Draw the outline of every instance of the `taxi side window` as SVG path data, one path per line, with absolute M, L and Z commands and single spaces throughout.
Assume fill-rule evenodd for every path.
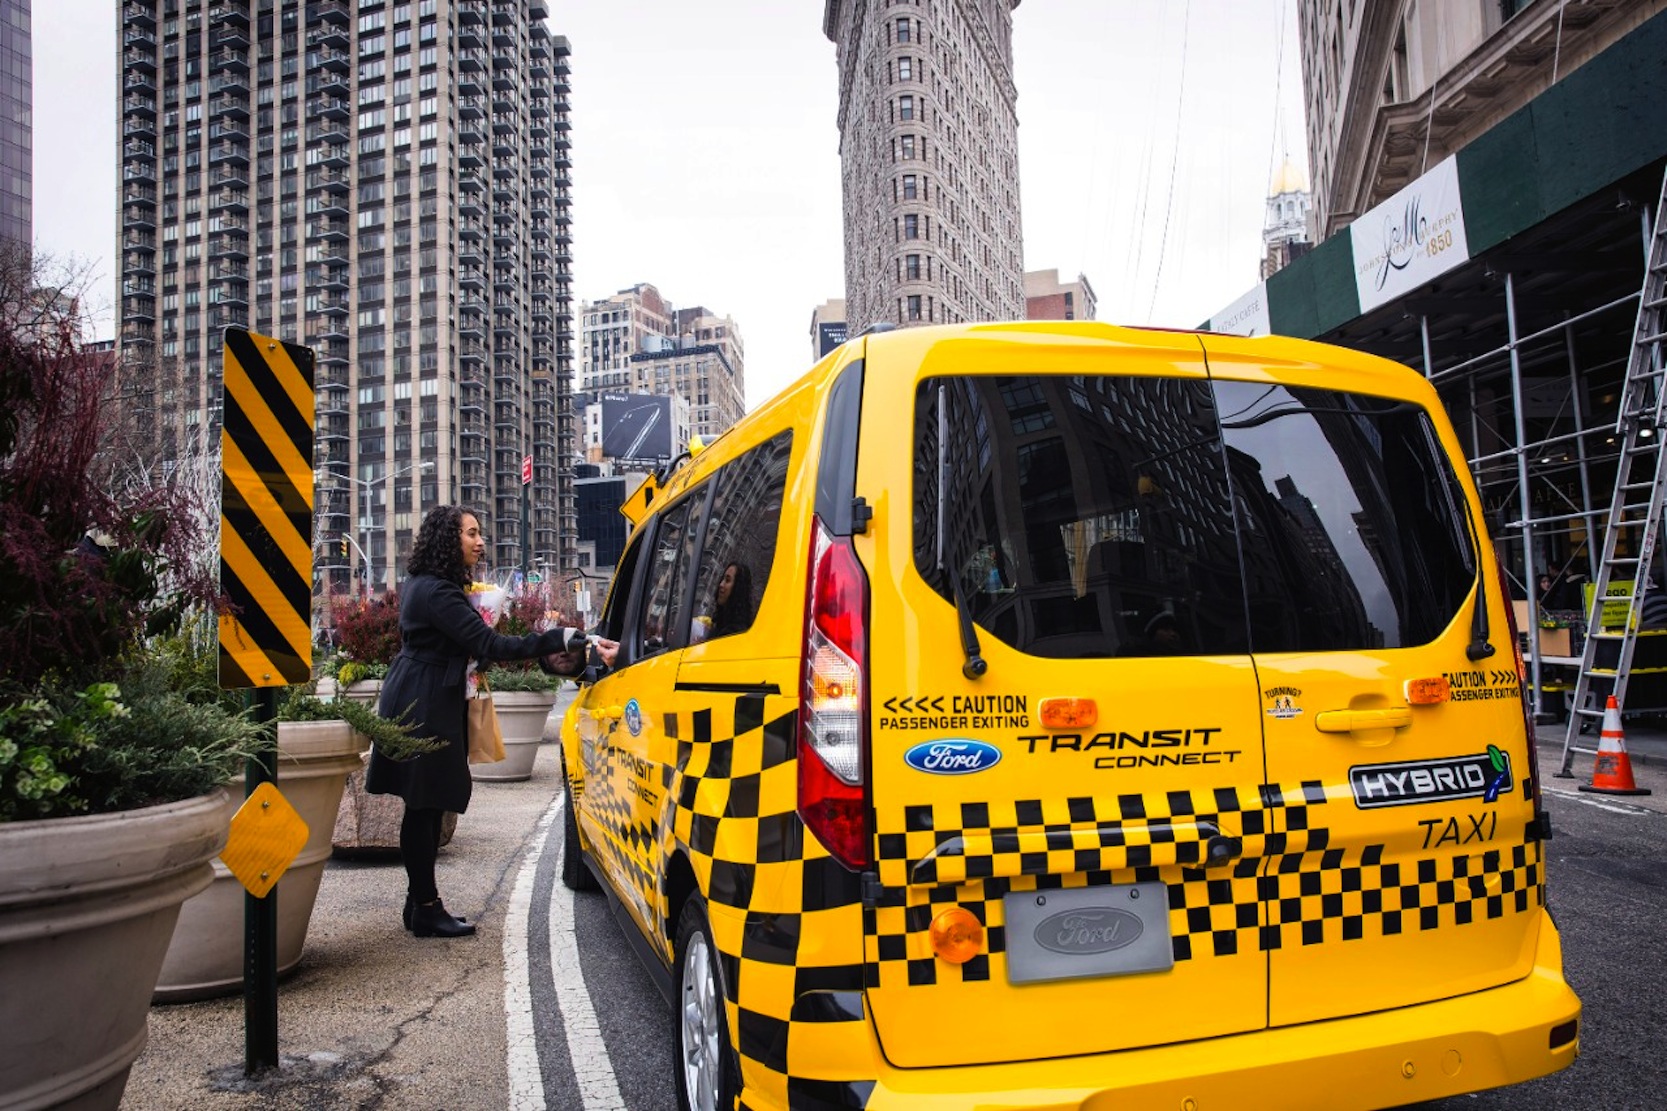
M 743 632 L 750 628 L 763 595 L 774 558 L 792 440 L 791 431 L 784 431 L 719 470 L 694 596 L 694 619 L 690 632 L 695 642 Z
M 686 570 L 692 562 L 694 541 L 699 532 L 699 509 L 703 502 L 703 493 L 698 493 L 661 514 L 654 535 L 647 578 L 641 625 L 641 658 L 647 658 L 671 648 L 687 645 L 688 618 L 685 600 L 687 580 Z
M 598 634 L 610 640 L 625 642 L 626 613 L 632 594 L 633 581 L 642 548 L 641 531 L 631 537 L 618 563 L 597 629 Z

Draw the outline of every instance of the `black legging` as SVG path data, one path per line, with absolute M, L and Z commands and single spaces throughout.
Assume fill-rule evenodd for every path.
M 412 808 L 407 804 L 401 826 L 400 842 L 405 870 L 408 876 L 408 894 L 414 902 L 424 904 L 432 902 L 438 898 L 435 869 L 441 834 L 443 811 L 439 809 Z

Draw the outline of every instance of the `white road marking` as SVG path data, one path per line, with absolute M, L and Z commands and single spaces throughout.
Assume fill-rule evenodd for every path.
M 557 877 L 551 886 L 549 913 L 550 961 L 557 1001 L 576 1079 L 586 1111 L 629 1111 L 620 1091 L 592 1003 L 580 970 L 580 955 L 576 939 L 574 919 L 574 894 Z M 565 804 L 564 795 L 558 794 L 551 813 L 559 813 Z
M 1637 816 L 1653 813 L 1652 809 L 1621 803 L 1605 801 L 1587 794 L 1557 790 L 1542 786 L 1543 793 L 1583 804 L 1614 813 Z
M 547 1111 L 536 1042 L 531 995 L 531 963 L 527 944 L 532 894 L 536 872 L 551 823 L 560 812 L 562 796 L 558 795 L 535 828 L 529 852 L 519 871 L 505 918 L 503 934 L 505 994 L 504 1002 L 507 1025 L 508 1108 L 512 1111 Z
M 533 1018 L 530 954 L 527 945 L 535 876 L 553 824 L 565 805 L 564 795 L 558 794 L 535 828 L 532 844 L 519 872 L 506 915 L 504 931 L 505 1005 L 507 1028 L 508 1107 L 513 1111 L 547 1111 Z M 580 957 L 574 931 L 573 894 L 556 878 L 552 884 L 549 908 L 550 957 L 557 1004 L 584 1111 L 628 1111 L 617 1082 L 579 966 Z

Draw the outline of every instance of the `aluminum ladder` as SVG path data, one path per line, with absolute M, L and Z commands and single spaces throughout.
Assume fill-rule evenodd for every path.
M 1612 694 L 1624 708 L 1642 606 L 1667 497 L 1667 451 L 1662 450 L 1663 423 L 1667 410 L 1663 342 L 1667 321 L 1667 178 L 1665 174 L 1652 228 L 1648 229 L 1648 250 L 1633 339 L 1615 429 L 1621 441 L 1614 494 L 1608 516 L 1578 674 L 1569 715 L 1559 775 L 1569 777 L 1574 753 L 1594 754 L 1597 748 L 1577 744 L 1586 724 L 1599 722 L 1605 710 L 1602 695 Z M 1606 607 L 1626 604 L 1626 619 L 1619 629 L 1606 631 L 1601 621 Z M 1632 554 L 1619 554 L 1622 537 L 1633 537 Z M 1613 583 L 1631 581 L 1631 588 L 1611 590 Z

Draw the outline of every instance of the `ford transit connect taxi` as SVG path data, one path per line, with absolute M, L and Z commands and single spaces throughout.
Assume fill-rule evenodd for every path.
M 1579 1002 L 1563 980 L 1558 935 L 1545 906 L 1544 819 L 1507 600 L 1463 457 L 1432 387 L 1403 366 L 1303 341 L 1125 329 L 1083 322 L 970 325 L 890 331 L 852 340 L 704 450 L 639 491 L 600 631 L 622 645 L 614 670 L 581 691 L 561 730 L 570 801 L 563 879 L 576 888 L 599 881 L 674 1005 L 678 1095 L 691 1108 L 1382 1108 L 1517 1082 L 1565 1067 L 1577 1054 Z

